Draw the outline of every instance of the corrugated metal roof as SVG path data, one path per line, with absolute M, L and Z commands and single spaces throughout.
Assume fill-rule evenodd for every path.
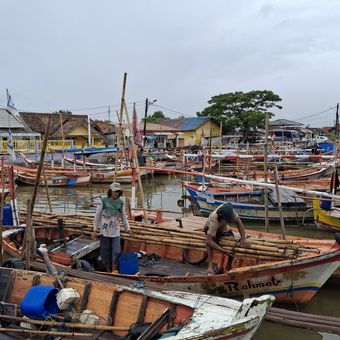
M 186 131 L 195 130 L 201 125 L 210 119 L 209 117 L 193 117 L 191 118 L 186 118 L 170 119 L 162 121 L 161 124 L 167 126 L 172 127 L 181 131 Z
M 22 123 L 15 117 L 6 109 L 0 109 L 0 128 L 20 128 L 25 129 L 25 127 L 23 123 Z

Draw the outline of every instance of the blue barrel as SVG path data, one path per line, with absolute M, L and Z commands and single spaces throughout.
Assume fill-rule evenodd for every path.
M 3 207 L 3 225 L 6 226 L 13 226 L 13 219 L 12 212 L 12 208 L 10 204 L 5 204 Z
M 329 198 L 325 197 L 326 198 L 322 200 L 320 204 L 320 208 L 327 211 L 331 210 L 331 200 Z
M 124 274 L 132 275 L 136 274 L 139 270 L 138 259 L 137 253 L 131 252 L 127 253 L 125 253 L 120 256 L 119 261 L 119 273 Z
M 20 309 L 22 314 L 30 318 L 35 319 L 42 320 L 46 319 L 52 315 L 59 313 L 59 309 L 57 305 L 56 296 L 59 290 L 52 286 L 34 286 L 28 290 L 25 296 L 20 304 Z

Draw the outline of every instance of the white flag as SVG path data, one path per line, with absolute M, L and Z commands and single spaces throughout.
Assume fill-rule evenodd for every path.
M 7 107 L 16 111 L 17 111 L 15 107 L 15 105 L 10 94 L 9 93 L 8 89 L 6 89 L 7 97 Z
M 10 159 L 13 163 L 16 159 L 16 156 L 14 152 L 14 149 L 13 136 L 10 130 L 9 129 L 8 136 L 7 148 L 8 154 L 10 155 Z

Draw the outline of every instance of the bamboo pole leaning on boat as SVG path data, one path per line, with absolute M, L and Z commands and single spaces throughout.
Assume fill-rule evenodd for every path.
M 284 221 L 282 206 L 281 201 L 280 191 L 279 187 L 278 170 L 276 165 L 275 164 L 274 174 L 276 191 L 278 206 L 279 211 L 280 215 L 280 220 L 281 230 L 282 228 L 283 239 L 286 239 L 286 233 Z

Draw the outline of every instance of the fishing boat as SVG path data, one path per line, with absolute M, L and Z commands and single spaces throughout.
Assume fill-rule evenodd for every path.
M 87 314 L 92 315 L 99 320 L 99 324 L 84 323 L 81 327 L 75 323 L 55 320 L 54 326 L 59 326 L 60 336 L 69 334 L 76 328 L 79 337 L 83 331 L 94 338 L 108 338 L 113 339 L 133 333 L 137 334 L 138 339 L 157 339 L 161 338 L 174 339 L 251 339 L 260 325 L 274 298 L 268 295 L 255 298 L 250 298 L 240 302 L 224 298 L 176 291 L 164 291 L 160 292 L 133 287 L 122 286 L 115 284 L 99 282 L 92 278 L 87 280 L 69 277 L 66 278 L 65 288 L 72 288 L 80 295 L 72 314 L 77 315 Z M 19 333 L 22 328 L 10 327 L 19 321 L 25 321 L 25 325 L 30 324 L 40 324 L 35 320 L 21 318 L 18 306 L 24 299 L 31 287 L 39 287 L 54 286 L 56 280 L 55 276 L 35 272 L 4 268 L 0 268 L 0 292 L 2 304 L 8 309 L 5 318 L 10 321 L 10 326 L 0 328 L 0 332 L 7 334 Z M 40 330 L 53 331 L 48 326 L 40 327 L 38 331 L 26 328 L 26 332 L 34 334 Z M 52 314 L 45 323 L 45 325 L 51 324 Z M 32 309 L 38 309 L 33 302 Z M 48 298 L 53 299 L 53 295 Z
M 336 206 L 331 208 L 331 204 L 330 200 L 327 200 L 323 201 L 317 198 L 313 199 L 313 208 L 314 220 L 319 226 L 320 224 L 324 226 L 332 229 L 339 230 L 340 228 L 340 208 Z
M 222 238 L 219 244 L 228 249 L 234 254 L 231 269 L 224 269 L 221 274 L 207 275 L 205 235 L 202 230 L 206 218 L 194 216 L 181 219 L 180 228 L 176 220 L 165 222 L 159 225 L 133 222 L 129 223 L 134 234 L 132 237 L 121 230 L 121 236 L 124 242 L 123 247 L 123 253 L 138 252 L 143 251 L 150 256 L 154 253 L 160 257 L 156 262 L 148 260 L 139 266 L 139 271 L 134 275 L 129 275 L 118 273 L 106 274 L 115 277 L 120 277 L 135 281 L 155 284 L 163 289 L 173 289 L 229 297 L 255 296 L 263 294 L 273 294 L 278 302 L 304 304 L 308 303 L 340 265 L 340 247 L 337 241 L 316 240 L 299 238 L 295 240 L 289 237 L 284 241 L 281 235 L 245 230 L 250 244 L 249 249 L 239 248 L 237 241 L 239 236 L 237 230 L 233 229 L 236 238 Z M 89 234 L 92 229 L 92 216 L 83 216 L 67 215 L 63 214 L 59 216 L 64 219 L 65 225 L 72 224 L 76 219 L 84 226 L 82 231 Z M 41 213 L 34 217 L 35 224 L 52 224 L 56 216 L 46 213 Z M 228 256 L 216 251 L 213 255 L 213 264 L 223 269 L 228 262 Z
M 236 192 L 226 192 L 212 193 L 208 191 L 203 192 L 189 188 L 187 190 L 193 200 L 197 205 L 201 213 L 208 215 L 219 206 L 227 202 L 231 202 L 234 208 L 242 219 L 261 222 L 265 221 L 264 190 L 260 189 L 250 191 Z M 285 189 L 280 189 L 280 196 L 283 214 L 284 218 L 286 222 L 300 223 L 304 218 L 304 221 L 313 221 L 313 214 L 305 200 L 300 197 L 297 197 L 292 191 Z M 268 189 L 268 198 L 269 220 L 275 222 L 280 222 L 280 213 L 278 207 L 278 198 L 275 190 Z
M 75 173 L 73 174 L 64 175 L 62 174 L 58 175 L 54 175 L 48 174 L 45 181 L 44 177 L 40 177 L 39 185 L 45 185 L 45 183 L 50 187 L 57 187 L 80 186 L 86 186 L 90 185 L 91 181 L 91 174 L 79 175 Z M 20 184 L 31 185 L 35 185 L 36 180 L 36 176 L 34 174 L 26 173 L 17 173 L 17 183 Z
M 131 183 L 132 181 L 132 169 L 130 168 L 131 169 L 112 171 L 95 171 L 91 173 L 91 182 L 94 183 L 111 183 L 115 181 L 121 183 Z M 135 172 L 138 174 L 142 177 L 151 172 L 152 171 L 140 169 Z

